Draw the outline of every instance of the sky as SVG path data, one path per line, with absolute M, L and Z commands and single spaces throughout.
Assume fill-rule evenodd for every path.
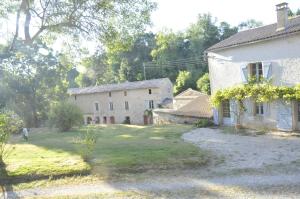
M 237 25 L 241 22 L 250 19 L 254 19 L 258 21 L 262 21 L 265 25 L 277 22 L 276 21 L 276 10 L 275 6 L 276 4 L 284 2 L 284 0 L 155 0 L 158 4 L 158 9 L 152 14 L 152 18 L 153 24 L 152 31 L 156 32 L 161 30 L 165 28 L 171 29 L 177 31 L 183 30 L 188 27 L 190 23 L 196 22 L 199 13 L 210 13 L 214 17 L 218 18 L 218 22 L 225 21 L 232 25 Z M 289 5 L 292 10 L 295 11 L 300 7 L 300 0 L 285 0 Z

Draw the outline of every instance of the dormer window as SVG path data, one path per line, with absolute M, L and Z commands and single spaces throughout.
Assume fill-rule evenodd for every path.
M 127 91 L 124 91 L 124 96 L 127 96 Z
M 113 96 L 112 95 L 110 91 L 109 93 L 109 97 Z
M 151 94 L 152 94 L 152 89 L 148 89 L 148 93 Z

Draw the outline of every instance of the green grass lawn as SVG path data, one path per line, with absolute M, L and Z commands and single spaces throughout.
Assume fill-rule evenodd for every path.
M 78 130 L 62 133 L 48 132 L 34 133 L 30 134 L 28 143 L 19 138 L 13 138 L 10 145 L 14 148 L 12 152 L 5 161 L 7 165 L 7 172 L 12 178 L 42 176 L 49 176 L 90 173 L 101 176 L 107 176 L 122 173 L 132 173 L 143 172 L 149 170 L 194 168 L 202 166 L 207 162 L 208 158 L 205 152 L 194 146 L 185 142 L 180 138 L 183 133 L 192 129 L 194 127 L 187 125 L 145 126 L 122 125 L 113 125 L 109 126 L 96 126 L 84 127 Z M 96 144 L 95 149 L 89 161 L 85 162 L 80 155 L 82 145 L 77 143 L 78 137 L 88 130 L 96 134 Z

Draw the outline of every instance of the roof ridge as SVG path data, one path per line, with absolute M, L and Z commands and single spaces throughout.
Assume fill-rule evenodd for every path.
M 245 44 L 262 41 L 266 39 L 274 39 L 279 37 L 283 35 L 290 35 L 295 33 L 300 32 L 300 16 L 295 16 L 297 17 L 289 18 L 289 25 L 285 30 L 281 31 L 277 31 L 277 23 L 274 23 L 247 30 L 241 31 L 215 44 L 208 48 L 206 51 L 212 51 L 220 49 L 236 47 Z

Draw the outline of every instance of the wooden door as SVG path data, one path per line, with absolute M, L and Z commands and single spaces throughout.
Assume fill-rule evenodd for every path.
M 148 116 L 144 115 L 144 125 L 148 125 Z
M 114 116 L 111 116 L 110 118 L 110 122 L 111 124 L 115 124 L 115 120 Z

